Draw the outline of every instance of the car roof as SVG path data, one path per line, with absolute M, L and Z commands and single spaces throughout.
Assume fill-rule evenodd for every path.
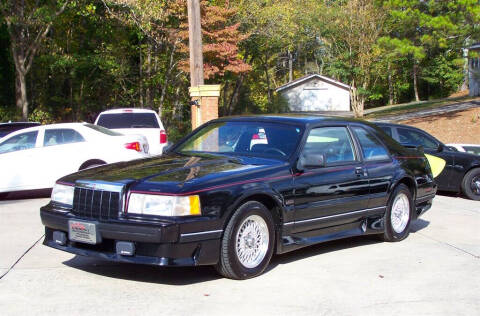
M 385 122 L 371 122 L 379 126 L 384 126 L 401 127 L 405 127 L 416 128 L 408 125 L 395 123 Z
M 105 114 L 110 114 L 129 113 L 156 113 L 156 112 L 150 109 L 138 108 L 117 108 L 119 109 L 114 109 L 103 111 L 98 115 Z
M 43 128 L 49 129 L 58 128 L 69 128 L 82 127 L 89 123 L 82 122 L 84 123 L 61 123 L 55 124 L 41 125 L 22 129 L 18 130 L 7 135 L 5 135 L 5 138 L 9 138 L 16 135 L 23 133 L 40 130 L 38 129 Z
M 38 122 L 7 122 L 5 123 L 0 123 L 0 127 L 7 126 L 25 126 L 23 125 L 32 126 L 37 126 L 41 124 Z
M 456 143 L 449 143 L 445 145 L 452 146 L 467 146 L 480 147 L 480 144 L 472 144 Z
M 257 121 L 277 123 L 285 123 L 306 125 L 308 124 L 323 123 L 327 122 L 332 123 L 341 122 L 345 122 L 370 123 L 365 121 L 356 119 L 334 116 L 317 115 L 307 114 L 298 114 L 295 113 L 291 114 L 282 114 L 260 115 L 250 115 L 234 116 L 222 117 L 213 121 L 249 121 L 253 122 Z

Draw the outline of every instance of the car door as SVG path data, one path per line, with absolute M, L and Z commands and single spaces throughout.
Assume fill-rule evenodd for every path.
M 380 211 L 384 209 L 388 202 L 388 190 L 395 174 L 395 166 L 385 145 L 375 136 L 375 132 L 362 126 L 358 126 L 352 125 L 351 128 L 360 147 L 360 152 L 364 162 L 364 168 L 366 168 L 369 178 L 370 195 L 369 199 L 368 208 L 373 211 L 378 210 Z
M 85 159 L 85 155 L 89 152 L 84 138 L 79 132 L 71 128 L 46 128 L 44 134 L 41 152 L 39 159 L 43 167 L 42 172 L 43 178 L 43 182 L 46 187 L 52 187 L 55 181 L 62 176 L 78 171 L 79 166 Z
M 35 158 L 38 152 L 37 143 L 37 138 L 40 131 L 36 130 L 22 133 L 9 137 L 0 142 L 0 191 L 4 192 L 11 191 L 35 189 L 40 188 L 39 185 L 40 182 L 36 173 L 40 166 L 37 165 Z
M 454 153 L 443 149 L 440 142 L 429 135 L 420 131 L 413 129 L 401 127 L 397 127 L 397 135 L 399 142 L 403 145 L 422 145 L 424 148 L 424 152 L 431 155 L 439 157 L 445 160 L 446 164 L 442 171 L 435 179 L 439 185 L 439 189 L 450 189 L 455 186 L 458 186 L 458 181 L 452 181 L 452 177 L 457 173 L 454 172 L 455 164 L 455 157 Z
M 367 208 L 369 191 L 368 180 L 368 174 L 361 161 L 356 150 L 351 134 L 346 126 L 331 126 L 314 128 L 310 130 L 302 150 L 301 155 L 319 154 L 324 156 L 325 166 L 318 168 L 305 170 L 294 178 L 294 184 L 295 190 L 294 194 L 295 214 L 294 232 L 308 231 L 350 222 L 356 211 Z

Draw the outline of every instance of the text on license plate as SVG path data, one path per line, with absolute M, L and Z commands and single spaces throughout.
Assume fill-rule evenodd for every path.
M 69 239 L 73 241 L 81 242 L 91 244 L 96 244 L 97 242 L 96 224 L 82 221 L 78 221 L 70 220 L 69 223 Z

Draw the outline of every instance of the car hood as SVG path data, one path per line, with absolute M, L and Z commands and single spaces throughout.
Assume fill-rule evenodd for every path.
M 174 154 L 112 164 L 85 170 L 63 177 L 58 181 L 72 184 L 79 180 L 84 181 L 116 183 L 128 184 L 131 190 L 152 191 L 167 193 L 178 193 L 194 191 L 208 187 L 212 187 L 226 182 L 231 183 L 236 181 L 262 177 L 264 173 L 271 175 L 278 169 L 282 169 L 289 164 L 284 161 L 270 159 L 216 155 L 195 155 L 189 156 Z

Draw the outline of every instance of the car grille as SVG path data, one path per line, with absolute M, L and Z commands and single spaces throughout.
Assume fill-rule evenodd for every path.
M 73 214 L 83 217 L 101 220 L 106 220 L 112 218 L 118 218 L 118 215 L 121 209 L 121 194 L 118 192 L 114 192 L 85 188 L 75 187 L 74 191 L 73 210 Z

